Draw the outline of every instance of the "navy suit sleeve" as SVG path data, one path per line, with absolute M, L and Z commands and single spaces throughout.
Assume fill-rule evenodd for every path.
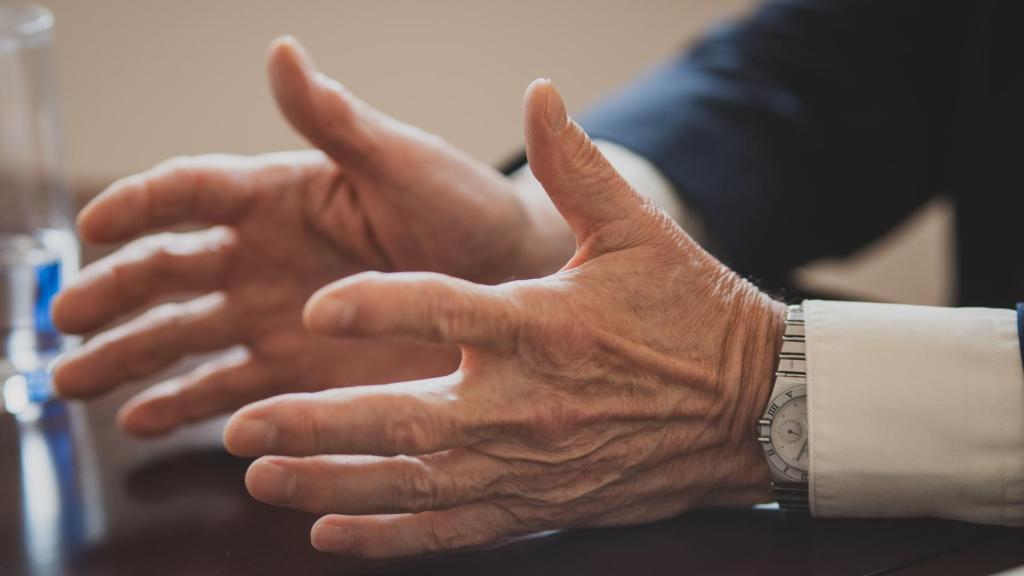
M 1019 340 L 1022 363 L 1024 363 L 1024 302 L 1023 302 L 1017 304 L 1018 335 Z
M 736 270 L 766 282 L 769 286 L 784 285 L 788 270 L 811 259 L 848 254 L 891 228 L 942 188 L 942 171 L 952 88 L 944 85 L 949 46 L 955 43 L 955 14 L 942 2 L 852 0 L 825 2 L 797 1 L 767 3 L 744 19 L 715 31 L 682 57 L 658 69 L 597 106 L 580 120 L 592 137 L 620 143 L 652 161 L 705 221 L 715 253 Z

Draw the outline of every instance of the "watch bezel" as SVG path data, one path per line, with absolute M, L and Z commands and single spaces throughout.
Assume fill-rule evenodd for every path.
M 807 396 L 807 387 L 805 383 L 787 389 L 772 398 L 763 418 L 758 421 L 758 440 L 770 465 L 780 474 L 793 481 L 804 483 L 808 482 L 809 471 L 786 463 L 778 453 L 772 441 L 771 434 L 771 428 L 776 415 L 782 407 L 798 398 Z

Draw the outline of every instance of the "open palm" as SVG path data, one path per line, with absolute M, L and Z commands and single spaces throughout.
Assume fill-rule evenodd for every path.
M 121 409 L 121 425 L 139 435 L 163 433 L 180 424 L 234 409 L 255 400 L 284 392 L 393 381 L 445 373 L 457 366 L 459 350 L 404 341 L 337 340 L 311 334 L 303 328 L 301 313 L 307 298 L 329 282 L 365 270 L 433 270 L 486 283 L 539 274 L 545 265 L 528 256 L 531 225 L 510 181 L 435 137 L 378 112 L 314 70 L 294 40 L 280 40 L 270 50 L 271 83 L 283 114 L 318 150 L 240 157 L 213 155 L 171 160 L 145 173 L 120 180 L 93 201 L 78 218 L 82 237 L 89 242 L 118 242 L 181 224 L 208 226 L 198 231 L 145 235 L 91 266 L 54 302 L 54 320 L 65 332 L 84 333 L 107 328 L 58 364 L 54 381 L 61 395 L 85 398 L 155 373 L 187 356 L 235 348 L 233 353 L 202 362 L 196 369 L 143 391 Z M 148 308 L 144 313 L 110 328 L 118 319 Z

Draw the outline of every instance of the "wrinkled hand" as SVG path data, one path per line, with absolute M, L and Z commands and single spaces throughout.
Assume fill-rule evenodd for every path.
M 144 236 L 90 267 L 54 302 L 53 319 L 62 330 L 78 334 L 108 328 L 64 359 L 55 370 L 55 387 L 65 397 L 90 397 L 154 373 L 186 356 L 240 346 L 243 352 L 214 360 L 183 376 L 148 389 L 127 403 L 119 415 L 122 427 L 137 434 L 153 434 L 278 393 L 433 376 L 450 372 L 458 363 L 458 348 L 418 342 L 347 340 L 312 335 L 303 328 L 301 313 L 308 296 L 332 281 L 365 270 L 431 270 L 488 283 L 555 270 L 565 260 L 539 254 L 532 221 L 508 179 L 434 137 L 382 114 L 315 70 L 295 41 L 285 38 L 274 43 L 268 59 L 272 87 L 281 110 L 294 127 L 321 150 L 250 157 L 208 156 L 172 160 L 147 172 L 118 181 L 86 207 L 78 219 L 82 238 L 93 243 L 120 242 L 176 224 L 207 225 L 204 231 Z M 109 328 L 119 317 L 152 307 L 145 313 L 118 327 Z M 185 296 L 198 297 L 179 303 L 152 305 Z
M 768 468 L 754 438 L 754 425 L 768 398 L 773 361 L 781 334 L 783 308 L 709 256 L 664 214 L 639 197 L 611 168 L 578 126 L 566 117 L 564 104 L 549 82 L 536 81 L 527 92 L 525 122 L 530 166 L 578 238 L 577 253 L 559 273 L 543 278 L 486 286 L 433 273 L 361 274 L 336 282 L 313 296 L 304 313 L 312 332 L 340 337 L 401 337 L 463 348 L 461 367 L 451 375 L 418 381 L 280 396 L 248 406 L 232 416 L 225 431 L 225 444 L 235 455 L 258 456 L 245 478 L 250 493 L 264 502 L 324 514 L 312 529 L 312 542 L 318 549 L 377 558 L 482 544 L 498 538 L 554 528 L 627 524 L 655 520 L 703 505 L 745 505 L 770 499 Z

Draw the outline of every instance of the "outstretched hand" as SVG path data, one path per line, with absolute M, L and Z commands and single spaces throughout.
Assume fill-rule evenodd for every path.
M 319 150 L 241 157 L 217 155 L 175 159 L 115 183 L 85 208 L 78 219 L 82 239 L 94 243 L 133 242 L 90 266 L 56 300 L 52 314 L 58 327 L 69 333 L 101 332 L 58 364 L 54 377 L 59 394 L 81 399 L 101 394 L 129 381 L 149 376 L 187 356 L 237 347 L 238 353 L 203 363 L 195 370 L 146 390 L 122 407 L 120 425 L 136 434 L 162 434 L 183 423 L 233 410 L 252 401 L 281 393 L 447 374 L 459 364 L 456 346 L 411 341 L 342 339 L 308 333 L 302 323 L 302 306 L 315 291 L 332 281 L 363 271 L 431 270 L 487 284 L 555 271 L 566 258 L 564 249 L 534 240 L 538 228 L 508 179 L 433 136 L 384 115 L 317 71 L 297 43 L 287 38 L 274 42 L 268 60 L 272 89 L 285 118 Z M 182 223 L 208 227 L 195 232 L 146 235 Z M 145 311 L 125 324 L 115 325 L 119 319 Z
M 744 505 L 770 499 L 768 470 L 752 431 L 768 397 L 775 349 L 781 338 L 783 308 L 704 252 L 668 217 L 638 195 L 611 168 L 577 124 L 568 119 L 563 102 L 549 81 L 536 81 L 526 93 L 525 126 L 530 166 L 577 237 L 577 252 L 558 274 L 489 286 L 434 273 L 362 273 L 340 280 L 313 295 L 305 309 L 305 323 L 312 333 L 335 338 L 396 338 L 462 349 L 461 365 L 450 375 L 401 383 L 280 396 L 251 405 L 234 414 L 225 431 L 225 444 L 234 454 L 258 457 L 245 477 L 249 491 L 259 500 L 325 515 L 312 527 L 312 544 L 322 550 L 373 557 L 395 556 L 481 544 L 507 536 L 555 528 L 648 522 L 702 505 Z

